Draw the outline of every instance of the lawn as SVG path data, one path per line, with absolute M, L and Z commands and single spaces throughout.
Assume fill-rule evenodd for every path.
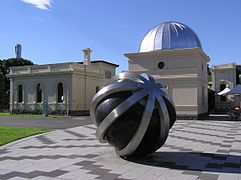
M 32 118 L 41 118 L 45 117 L 44 115 L 40 114 L 16 114 L 4 113 L 0 113 L 0 117 L 17 117 Z M 56 115 L 48 115 L 49 118 L 57 118 L 62 117 L 64 116 Z
M 0 146 L 16 140 L 33 135 L 34 135 L 38 134 L 47 132 L 51 131 L 49 129 L 31 128 L 14 127 L 10 127 L 0 126 Z

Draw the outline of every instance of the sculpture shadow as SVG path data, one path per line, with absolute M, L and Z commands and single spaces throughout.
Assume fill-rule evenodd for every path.
M 156 152 L 147 156 L 139 157 L 134 157 L 132 156 L 124 158 L 125 159 L 132 162 L 145 165 L 167 168 L 180 170 L 195 171 L 217 172 L 232 173 L 241 173 L 241 156 L 230 155 L 222 154 L 191 152 Z

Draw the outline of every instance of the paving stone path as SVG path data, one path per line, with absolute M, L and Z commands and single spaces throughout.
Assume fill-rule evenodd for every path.
M 141 179 L 145 180 L 156 179 L 179 180 L 193 180 L 197 179 L 204 180 L 241 180 L 241 121 L 186 121 L 178 120 L 172 128 L 167 141 L 163 147 L 156 152 L 144 158 L 132 158 L 127 160 L 116 156 L 113 148 L 106 144 L 100 144 L 96 139 L 94 125 L 86 125 L 64 130 L 58 130 L 45 134 L 25 139 L 0 148 L 0 179 L 3 180 L 9 179 L 13 180 L 30 179 L 38 180 L 55 179 L 59 180 L 80 179 L 100 179 L 109 180 L 114 179 L 118 180 L 125 179 Z

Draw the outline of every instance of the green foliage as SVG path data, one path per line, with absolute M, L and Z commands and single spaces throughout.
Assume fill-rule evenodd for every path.
M 32 61 L 20 58 L 10 58 L 8 59 L 0 60 L 0 109 L 8 109 L 9 107 L 9 95 L 10 85 L 9 78 L 6 77 L 9 71 L 9 67 L 16 66 L 33 65 L 33 63 Z
M 211 71 L 209 67 L 209 65 L 207 65 L 207 72 L 208 78 L 208 82 L 211 82 L 212 80 L 212 75 Z
M 0 109 L 3 109 L 4 100 L 4 96 L 5 90 L 4 92 L 5 84 L 5 80 L 2 72 L 0 70 Z
M 207 65 L 207 71 L 208 75 L 211 75 L 211 71 L 210 70 L 209 65 Z
M 0 126 L 0 135 L 1 133 L 0 140 L 0 146 L 13 141 L 16 140 L 29 136 L 37 134 L 44 133 L 49 131 L 48 129 L 30 128 L 11 127 L 4 127 Z
M 20 58 L 10 58 L 8 59 L 0 60 L 0 65 L 1 71 L 5 76 L 8 73 L 9 69 L 9 67 L 16 66 L 32 65 L 34 65 L 32 64 L 34 63 L 29 60 L 24 59 Z
M 208 82 L 211 82 L 212 80 L 212 76 L 210 75 L 208 75 Z

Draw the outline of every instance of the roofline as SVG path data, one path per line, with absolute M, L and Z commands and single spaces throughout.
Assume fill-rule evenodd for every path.
M 198 48 L 190 48 L 176 49 L 168 50 L 170 49 L 166 50 L 156 50 L 145 52 L 141 52 L 129 53 L 123 54 L 129 59 L 133 57 L 147 57 L 159 55 L 161 54 L 166 55 L 176 55 L 178 54 L 183 55 L 195 52 L 201 53 L 199 54 L 201 55 L 206 59 L 207 59 L 208 63 L 210 61 L 210 57 L 203 51 L 203 49 L 196 47 Z
M 41 66 L 55 65 L 66 64 L 73 64 L 78 62 L 62 62 L 60 63 L 55 63 L 41 64 L 26 65 L 18 66 L 11 66 L 8 68 L 20 68 L 21 70 L 22 67 L 26 67 Z
M 103 63 L 111 65 L 117 67 L 119 67 L 119 65 L 112 63 L 102 60 L 93 60 L 95 61 L 91 61 L 91 63 Z M 81 64 L 83 64 L 83 62 L 78 62 Z
M 52 65 L 56 65 L 59 64 L 57 65 L 64 64 L 72 64 L 76 63 L 83 64 L 83 62 L 60 62 L 62 63 L 57 63 L 43 64 L 38 64 L 28 65 L 24 65 L 24 67 L 40 66 Z M 102 60 L 98 60 L 94 61 L 91 61 L 91 63 L 103 63 L 111 65 L 117 67 L 119 67 L 119 65 L 112 63 Z M 22 66 L 12 66 L 8 68 L 15 68 L 13 69 L 20 68 L 21 70 Z

